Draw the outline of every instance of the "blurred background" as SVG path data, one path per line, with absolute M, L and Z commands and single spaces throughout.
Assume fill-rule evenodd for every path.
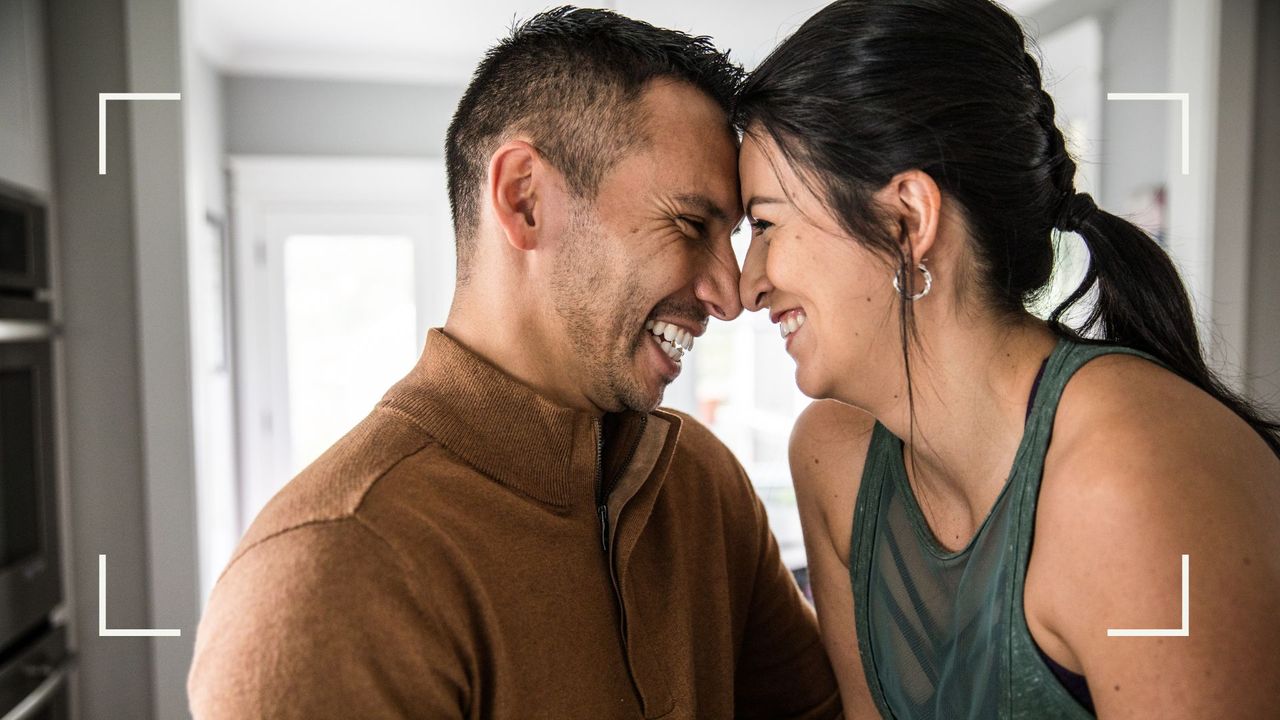
M 279 487 L 360 419 L 418 357 L 427 328 L 442 325 L 452 292 L 453 246 L 443 172 L 444 130 L 478 59 L 514 22 L 549 6 L 524 0 L 435 3 L 383 0 L 0 0 L 0 214 L 0 241 L 46 242 L 41 280 L 17 284 L 13 301 L 0 298 L 0 372 L 10 366 L 39 375 L 49 414 L 38 440 L 42 487 L 22 494 L 12 456 L 1 456 L 0 528 L 15 537 L 27 527 L 32 541 L 0 540 L 0 592 L 7 573 L 56 575 L 56 599 L 35 625 L 0 614 L 0 717 L 9 709 L 5 673 L 36 644 L 51 667 L 68 644 L 78 657 L 73 671 L 31 679 L 13 698 L 45 687 L 44 718 L 186 718 L 185 681 L 201 606 L 242 531 Z M 1108 209 L 1134 218 L 1169 248 L 1189 284 L 1212 362 L 1238 388 L 1275 408 L 1280 377 L 1280 4 L 1259 0 L 1008 0 L 1038 44 L 1060 124 L 1080 161 L 1078 184 Z M 731 324 L 713 322 L 665 402 L 700 417 L 738 454 L 764 499 L 787 563 L 804 585 L 806 564 L 787 464 L 789 428 L 807 401 L 794 387 L 792 363 L 767 316 L 746 315 Z M 806 0 L 616 0 L 607 7 L 650 22 L 710 36 L 749 69 L 823 3 Z M 181 629 L 180 637 L 100 637 L 98 554 L 106 554 L 111 578 L 104 603 L 110 627 Z M 98 174 L 99 98 L 101 92 L 182 92 L 181 101 L 106 102 L 106 175 Z M 1087 255 L 1075 237 L 1063 236 L 1055 285 L 1060 295 L 1078 281 Z M 1179 101 L 1107 100 L 1107 93 L 1188 93 L 1186 127 Z M 43 529 L 21 520 L 47 507 Z M 1182 133 L 1189 141 L 1189 173 L 1182 173 Z

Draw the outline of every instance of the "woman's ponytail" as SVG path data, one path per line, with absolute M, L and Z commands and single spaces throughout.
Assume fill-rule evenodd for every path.
M 1122 345 L 1148 353 L 1234 411 L 1262 436 L 1274 452 L 1280 457 L 1280 424 L 1265 417 L 1260 409 L 1224 385 L 1207 366 L 1199 342 L 1192 307 L 1182 281 L 1170 257 L 1146 232 L 1124 219 L 1097 208 L 1089 194 L 1073 193 L 1064 204 L 1056 228 L 1081 235 L 1090 253 L 1089 267 L 1080 285 L 1051 313 L 1049 321 L 1058 331 L 1081 341 Z M 1070 328 L 1060 321 L 1064 313 L 1096 287 L 1095 303 L 1079 327 Z

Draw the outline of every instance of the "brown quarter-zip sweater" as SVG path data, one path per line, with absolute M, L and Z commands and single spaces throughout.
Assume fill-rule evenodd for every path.
M 809 609 L 782 563 L 761 504 L 734 456 L 708 431 L 690 417 L 667 411 L 598 417 L 552 404 L 438 331 L 432 331 L 420 362 L 361 423 L 283 489 L 254 521 L 216 585 L 199 628 L 188 686 L 192 713 L 200 720 L 260 718 L 586 718 L 834 718 L 841 714 L 836 685 Z

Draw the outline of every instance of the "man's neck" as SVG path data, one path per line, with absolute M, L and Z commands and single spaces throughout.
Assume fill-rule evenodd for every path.
M 490 313 L 472 312 L 468 303 L 454 303 L 442 331 L 458 343 L 555 404 L 596 415 L 603 414 L 573 382 L 562 359 L 563 350 L 569 341 L 550 338 L 535 313 L 512 313 L 497 317 Z M 514 306 L 507 302 L 506 309 Z

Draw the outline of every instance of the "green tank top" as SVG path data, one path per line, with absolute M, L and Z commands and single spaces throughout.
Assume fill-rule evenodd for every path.
M 877 422 L 874 429 L 855 506 L 850 562 L 859 650 L 869 688 L 883 717 L 902 720 L 960 720 L 968 718 L 1069 719 L 1094 717 L 1069 694 L 1040 656 L 1024 616 L 1023 593 L 1033 534 L 1037 497 L 1056 410 L 1066 382 L 1085 363 L 1103 354 L 1124 353 L 1152 359 L 1143 353 L 1122 347 L 1088 345 L 1061 339 L 1046 362 L 1007 481 L 989 513 L 968 545 L 956 553 L 946 550 L 934 538 L 910 488 L 904 465 L 902 441 Z

